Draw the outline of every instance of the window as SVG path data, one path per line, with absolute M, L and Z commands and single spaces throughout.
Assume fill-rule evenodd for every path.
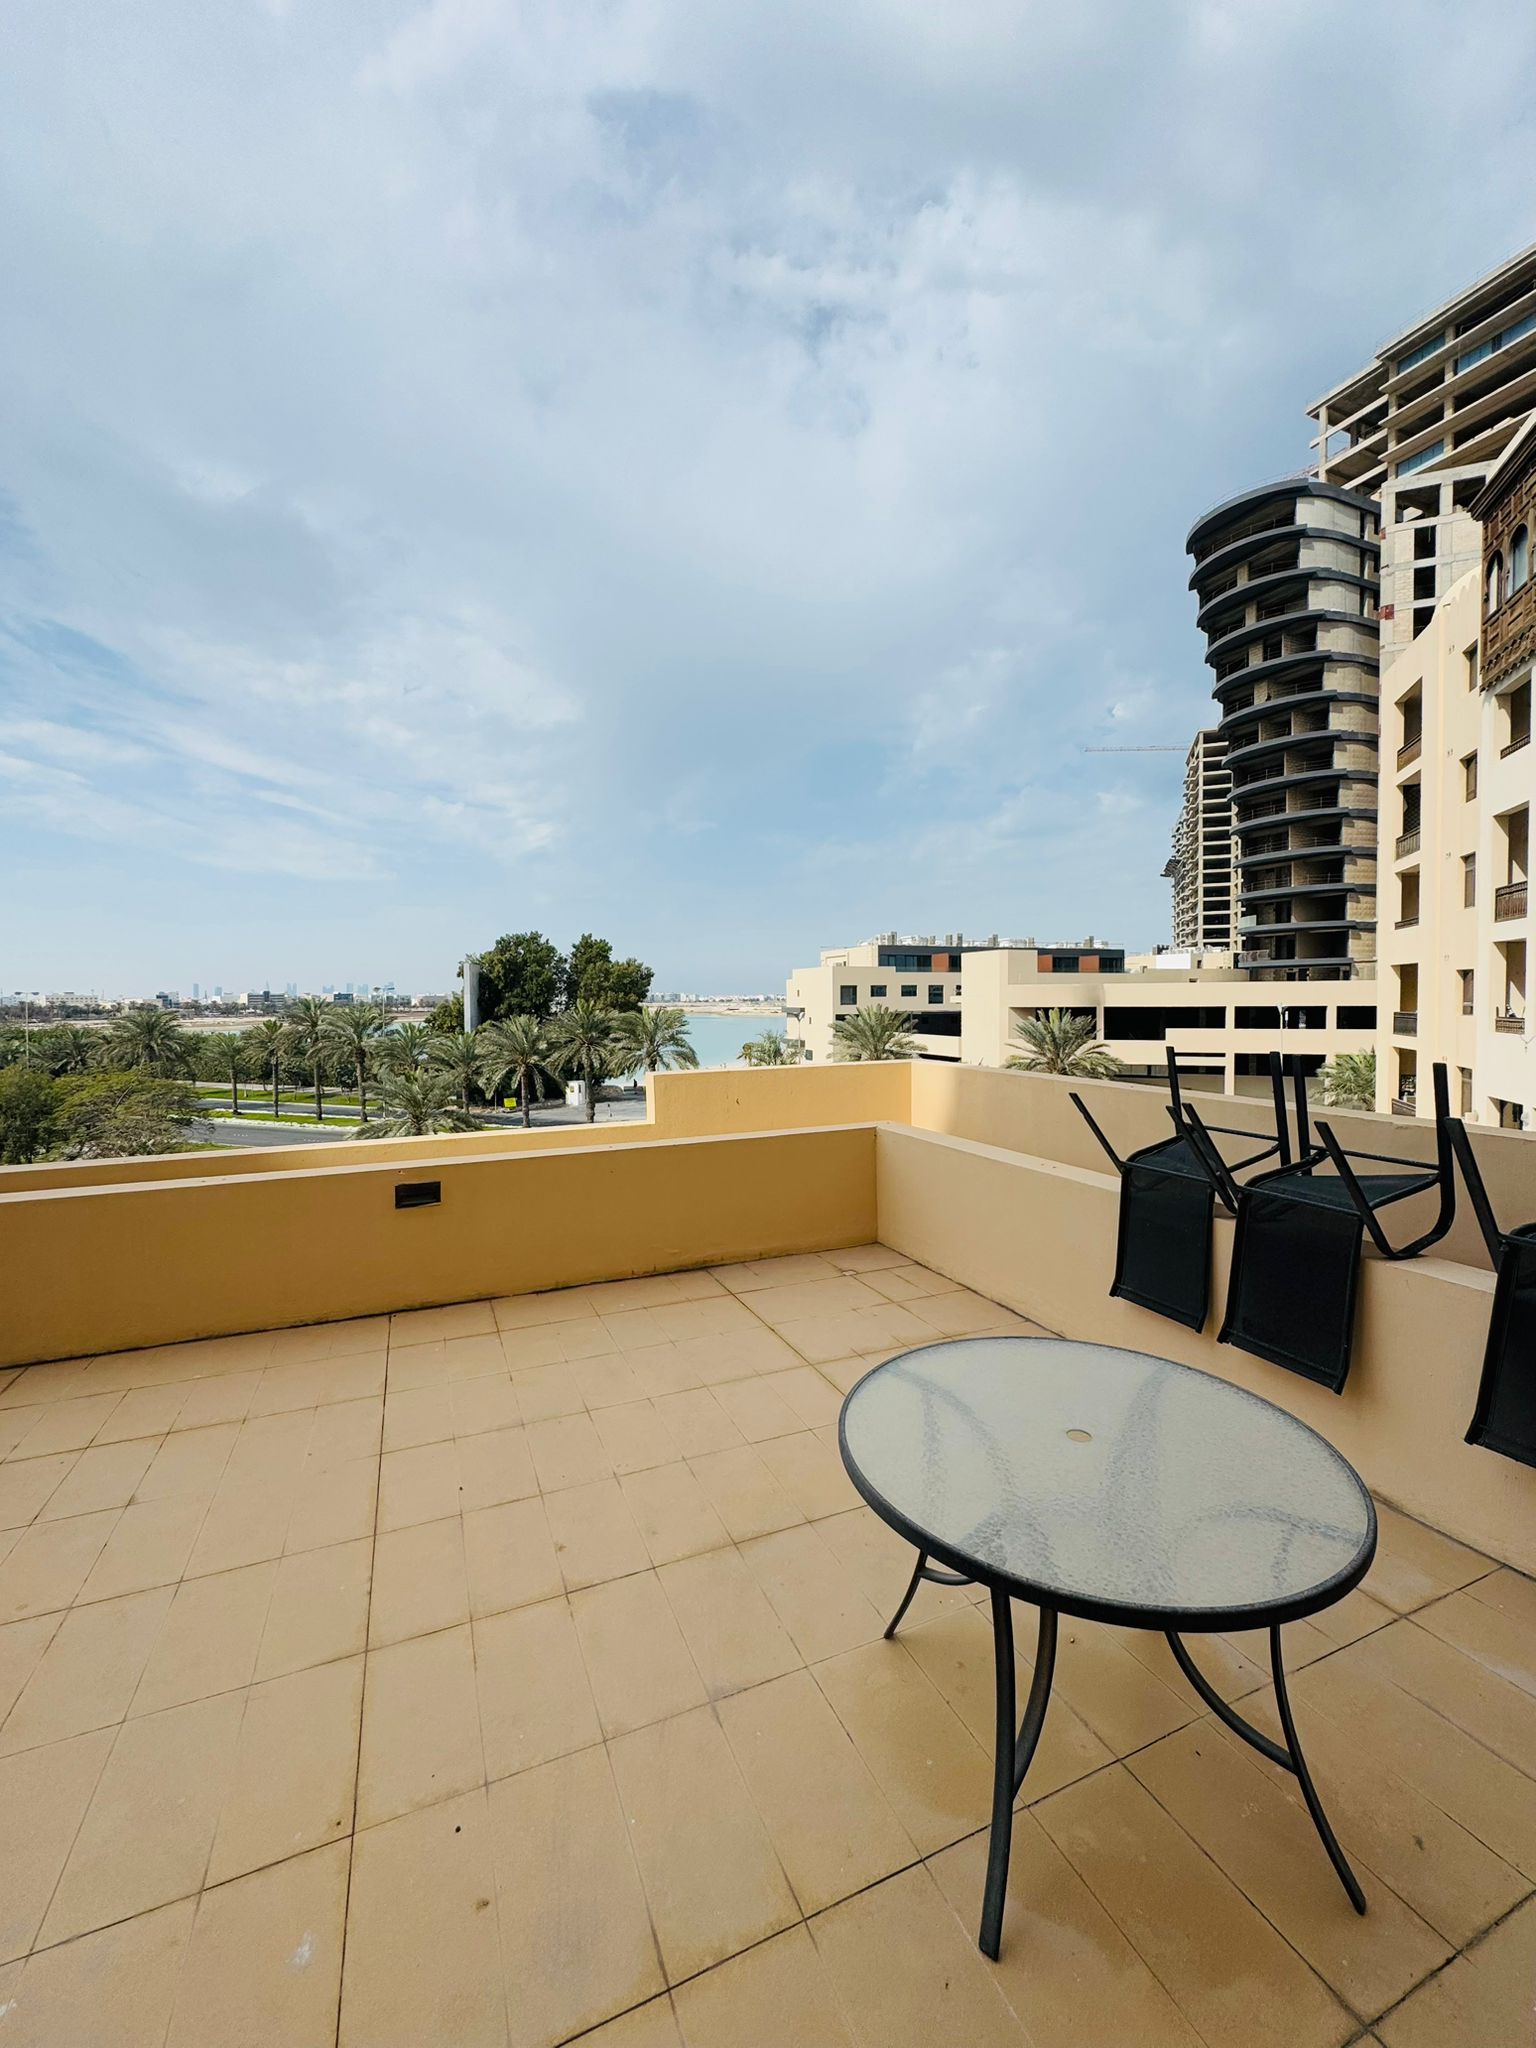
M 1464 779 L 1464 800 L 1469 802 L 1475 800 L 1478 792 L 1478 754 L 1474 752 L 1462 758 L 1462 764 Z
M 1463 651 L 1467 674 L 1467 685 L 1469 690 L 1476 689 L 1479 678 L 1479 644 L 1475 642 Z
M 1337 1015 L 1338 1027 L 1342 1030 L 1374 1030 L 1376 1025 L 1376 1011 L 1374 1006 L 1340 1006 Z
M 1473 1106 L 1473 1077 L 1471 1069 L 1458 1068 L 1460 1088 L 1459 1112 L 1464 1118 L 1472 1113 Z
M 1444 344 L 1444 333 L 1436 335 L 1396 361 L 1395 370 L 1399 375 L 1425 361 L 1440 350 Z
M 1442 438 L 1398 462 L 1395 473 L 1400 476 L 1405 475 L 1441 457 L 1445 450 L 1445 442 Z
M 918 992 L 916 984 L 901 984 L 900 989 L 901 998 L 915 998 Z
M 1416 562 L 1433 561 L 1436 554 L 1436 526 L 1432 523 L 1420 523 L 1415 527 L 1413 537 L 1413 555 Z
M 887 984 L 871 984 L 869 992 L 871 998 L 886 998 L 888 991 Z
M 1510 544 L 1510 564 L 1509 589 L 1511 596 L 1523 587 L 1528 579 L 1530 566 L 1529 534 L 1527 526 L 1523 524 L 1516 529 Z
M 1462 857 L 1464 884 L 1463 907 L 1473 907 L 1476 902 L 1476 853 L 1469 853 Z
M 1462 1014 L 1467 1015 L 1475 1014 L 1475 973 L 1472 968 L 1458 970 L 1458 977 L 1460 985 Z
M 1500 601 L 1503 571 L 1503 561 L 1502 554 L 1496 551 L 1489 560 L 1486 575 L 1486 613 L 1491 616 L 1497 609 Z
M 930 1006 L 942 1005 L 944 998 L 944 989 L 942 984 L 930 984 L 928 988 L 928 995 L 927 999 Z
M 844 1006 L 857 1006 L 857 990 L 856 985 L 845 984 L 840 986 L 839 1003 Z

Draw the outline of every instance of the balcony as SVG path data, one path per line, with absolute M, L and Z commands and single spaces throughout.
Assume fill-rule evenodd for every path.
M 1419 851 L 1421 842 L 1421 829 L 1416 827 L 1399 835 L 1395 843 L 1395 857 L 1401 859 Z
M 1390 1112 L 1393 1116 L 1406 1117 L 1417 1117 L 1417 1101 L 1415 1096 L 1401 1096 L 1391 1099 Z
M 1527 881 L 1518 881 L 1496 887 L 1494 902 L 1494 921 L 1506 921 L 1523 918 L 1527 915 Z
M 1523 1015 L 1507 1011 L 1495 1013 L 1494 1026 L 1496 1032 L 1513 1035 L 1522 1035 L 1525 1028 L 1525 1019 Z
M 1406 741 L 1397 749 L 1396 764 L 1399 769 L 1405 768 L 1420 758 L 1422 743 L 1421 736 L 1416 735 Z
M 1525 748 L 1530 743 L 1530 734 L 1528 730 L 1517 735 L 1501 747 L 1500 752 L 1501 758 L 1507 758 Z
M 218 2043 L 624 2048 L 887 2048 L 924 2039 L 1032 2048 L 1293 2048 L 1361 2038 L 1472 2048 L 1518 2039 L 1528 2017 L 1536 1766 L 1530 1711 L 1536 1508 L 1527 1471 L 1463 1445 L 1491 1294 L 1470 1226 L 1432 1261 L 1364 1264 L 1357 1368 L 1342 1397 L 1107 1297 L 1117 1195 L 1057 1082 L 990 1070 L 891 1066 L 655 1078 L 651 1124 L 0 1171 L 10 1253 L 0 1369 L 0 2005 L 19 2042 Z M 889 1351 L 965 1333 L 1046 1329 L 1162 1350 L 1295 1408 L 1409 1511 L 1381 1504 L 1378 1560 L 1359 1592 L 1287 1633 L 1295 1710 L 1316 1776 L 1372 1905 L 1358 1922 L 1333 1884 L 1292 1782 L 1232 1743 L 1151 1635 L 1064 1624 L 1055 1701 L 1019 1813 L 1001 1963 L 977 1954 L 992 1715 L 988 1630 L 969 1589 L 923 1588 L 897 1642 L 881 1640 L 912 1556 L 851 1493 L 835 1449 L 841 1395 Z M 1140 1144 L 1166 1127 L 1154 1091 L 1086 1082 L 1096 1116 Z M 1230 1699 L 1258 1692 L 1263 1644 L 1236 1632 L 1204 1646 Z M 1519 1139 L 1486 1133 L 1520 1214 Z M 1381 1147 L 1382 1120 L 1336 1112 L 1344 1143 Z M 394 1187 L 430 1176 L 441 1203 L 397 1211 Z M 1404 1125 L 1391 1149 L 1428 1151 L 1429 1132 Z
M 1418 1026 L 1418 1010 L 1400 1010 L 1393 1013 L 1393 1030 L 1395 1034 L 1407 1036 L 1416 1035 Z

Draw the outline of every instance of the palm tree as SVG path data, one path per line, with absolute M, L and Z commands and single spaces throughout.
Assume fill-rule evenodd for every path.
M 104 1047 L 102 1033 L 77 1024 L 60 1023 L 38 1034 L 36 1044 L 36 1062 L 55 1078 L 90 1071 Z
M 447 1079 L 458 1094 L 461 1108 L 468 1113 L 471 1091 L 479 1084 L 482 1058 L 475 1032 L 461 1031 L 434 1035 L 427 1051 L 426 1064 Z
M 550 1036 L 550 1065 L 559 1073 L 576 1075 L 586 1086 L 586 1121 L 594 1122 L 598 1088 L 613 1074 L 618 1053 L 615 1015 L 591 1000 L 579 999 L 553 1019 Z
M 275 1119 L 281 1115 L 280 1100 L 281 1069 L 290 1047 L 288 1034 L 282 1020 L 270 1017 L 250 1027 L 241 1035 L 247 1046 L 253 1070 L 269 1077 L 272 1089 L 272 1114 Z
M 679 1008 L 644 1008 L 638 1011 L 621 1013 L 617 1023 L 616 1038 L 620 1057 L 625 1063 L 622 1072 L 651 1074 L 664 1069 L 698 1069 L 698 1055 L 691 1043 L 685 1013 Z
M 1123 1064 L 1095 1039 L 1095 1019 L 1058 1009 L 1021 1020 L 1014 1028 L 1014 1037 L 1026 1050 L 1005 1060 L 1007 1069 L 1080 1078 L 1108 1078 L 1126 1071 Z
M 791 1043 L 783 1033 L 764 1031 L 759 1037 L 746 1043 L 741 1047 L 740 1056 L 744 1063 L 753 1067 L 766 1067 L 800 1064 L 801 1049 L 798 1043 Z
M 154 1007 L 130 1011 L 116 1020 L 106 1034 L 106 1063 L 121 1069 L 141 1069 L 163 1076 L 185 1072 L 190 1063 L 190 1039 L 173 1013 Z
M 332 1038 L 330 1023 L 334 1008 L 321 997 L 306 995 L 290 1001 L 283 1012 L 283 1020 L 290 1044 L 296 1055 L 309 1070 L 313 1083 L 316 1121 L 324 1121 L 322 1077 L 331 1052 Z
M 487 1095 L 494 1099 L 509 1081 L 520 1100 L 524 1127 L 531 1127 L 531 1104 L 534 1097 L 543 1093 L 543 1073 L 552 1056 L 544 1025 L 534 1016 L 522 1015 L 482 1025 L 477 1035 L 481 1061 L 479 1082 Z
M 866 1005 L 837 1020 L 833 1028 L 832 1058 L 836 1061 L 888 1061 L 914 1058 L 920 1052 L 917 1042 L 910 1034 L 911 1018 L 903 1013 L 877 1005 Z
M 240 1114 L 239 1082 L 250 1073 L 250 1050 L 242 1034 L 221 1031 L 208 1034 L 201 1049 L 200 1066 L 204 1066 L 221 1080 L 227 1080 L 231 1088 L 232 1112 L 237 1118 Z
M 434 1038 L 432 1031 L 425 1025 L 413 1022 L 407 1022 L 386 1030 L 380 1043 L 376 1063 L 381 1071 L 408 1072 L 420 1067 Z
M 1325 1104 L 1330 1107 L 1372 1110 L 1375 1106 L 1377 1077 L 1376 1053 L 1372 1051 L 1363 1053 L 1339 1053 L 1322 1071 Z
M 381 1079 L 379 1093 L 379 1114 L 356 1134 L 365 1139 L 408 1137 L 483 1129 L 483 1120 L 459 1107 L 453 1100 L 453 1085 L 445 1075 L 418 1070 L 392 1071 Z
M 361 1120 L 368 1122 L 367 1082 L 370 1059 L 377 1051 L 385 1026 L 383 1010 L 371 1003 L 335 1006 L 327 1019 L 325 1028 L 340 1060 L 351 1067 L 356 1079 Z

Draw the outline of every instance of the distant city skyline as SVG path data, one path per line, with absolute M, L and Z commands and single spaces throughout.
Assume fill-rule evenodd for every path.
M 576 0 L 556 11 L 426 0 L 205 8 L 82 4 L 27 12 L 0 79 L 0 257 L 16 316 L 0 329 L 8 431 L 0 480 L 0 981 L 40 987 L 238 985 L 253 958 L 306 985 L 335 979 L 334 955 L 385 960 L 398 986 L 449 987 L 459 954 L 509 929 L 605 932 L 673 987 L 769 989 L 818 948 L 895 925 L 1115 932 L 1133 950 L 1169 936 L 1165 861 L 1188 738 L 1211 717 L 1182 537 L 1207 506 L 1308 462 L 1307 405 L 1399 327 L 1529 240 L 1536 18 L 1507 6 L 1457 9 L 1453 40 L 1437 0 L 1258 9 L 1095 0 L 1073 7 L 881 10 Z M 1319 51 L 1349 103 L 1296 125 L 1318 103 Z M 1084 750 L 1173 744 L 1169 756 Z

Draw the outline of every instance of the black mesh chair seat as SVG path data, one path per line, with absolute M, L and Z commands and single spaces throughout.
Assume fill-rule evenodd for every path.
M 1329 1209 L 1352 1210 L 1358 1206 L 1347 1184 L 1336 1176 L 1313 1175 L 1292 1177 L 1287 1183 L 1288 1196 L 1295 1201 Z M 1437 1181 L 1421 1173 L 1416 1175 L 1357 1175 L 1354 1182 L 1374 1209 L 1416 1193 L 1435 1189 Z
M 1536 1468 L 1536 1223 L 1502 1231 L 1497 1223 L 1464 1126 L 1458 1118 L 1450 1126 L 1451 1141 L 1497 1276 L 1476 1406 L 1464 1441 Z

